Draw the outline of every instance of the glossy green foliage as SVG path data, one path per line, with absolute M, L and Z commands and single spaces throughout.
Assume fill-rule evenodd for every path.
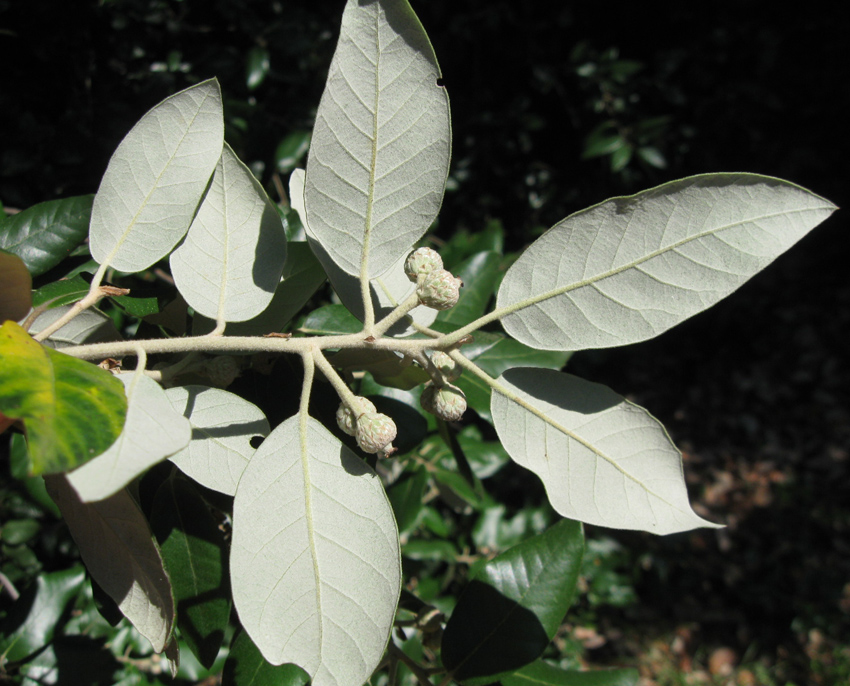
M 171 478 L 160 487 L 153 502 L 152 530 L 157 539 L 174 594 L 179 628 L 184 640 L 203 666 L 209 668 L 214 664 L 227 630 L 231 607 L 229 587 L 227 582 L 224 534 L 209 510 L 204 500 L 190 482 L 180 478 Z
M 79 591 L 86 575 L 82 567 L 77 566 L 70 569 L 39 576 L 34 585 L 18 598 L 0 625 L 0 668 L 6 662 L 22 661 L 50 643 L 57 629 L 68 604 Z
M 0 248 L 18 255 L 22 259 L 33 276 L 39 276 L 58 264 L 68 256 L 87 236 L 92 205 L 93 196 L 79 196 L 41 203 L 0 221 Z
M 565 520 L 543 533 L 515 546 L 486 564 L 478 573 L 459 600 L 446 627 L 443 646 L 443 662 L 454 679 L 465 684 L 482 684 L 491 683 L 538 658 L 553 637 L 572 601 L 584 550 L 583 532 L 580 523 Z
M 297 666 L 291 664 L 275 665 L 268 663 L 246 633 L 242 632 L 234 638 L 228 658 L 225 664 L 222 679 L 222 686 L 304 686 L 310 682 L 309 675 Z

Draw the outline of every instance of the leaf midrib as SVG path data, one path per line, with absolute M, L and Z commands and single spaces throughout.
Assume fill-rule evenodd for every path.
M 507 306 L 503 306 L 489 316 L 489 319 L 500 318 L 537 304 L 541 302 L 596 283 L 634 268 L 670 251 L 676 249 L 693 241 L 747 224 L 777 217 L 785 217 L 791 214 L 799 214 L 811 212 L 827 208 L 808 207 L 799 209 L 782 211 L 749 218 L 707 230 L 682 239 L 672 244 L 663 247 L 624 265 L 576 282 L 552 289 L 536 296 L 532 296 Z
M 200 113 L 206 101 L 210 97 L 210 93 L 205 93 L 195 112 L 180 138 L 178 143 L 175 147 L 174 151 L 155 179 L 150 191 L 146 195 L 139 208 L 124 231 L 119 238 L 111 252 L 110 251 L 101 266 L 107 266 L 113 261 L 127 239 L 129 234 L 135 226 L 141 214 L 147 206 L 151 197 L 159 187 L 159 181 L 171 165 L 193 125 Z

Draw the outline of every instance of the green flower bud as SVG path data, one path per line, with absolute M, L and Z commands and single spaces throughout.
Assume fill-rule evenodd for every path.
M 459 289 L 463 284 L 461 279 L 454 277 L 448 270 L 440 269 L 428 274 L 419 285 L 417 291 L 420 303 L 428 307 L 439 310 L 445 310 L 451 308 L 457 303 L 459 296 Z
M 461 389 L 451 384 L 447 384 L 439 388 L 433 385 L 428 386 L 424 389 L 420 398 L 420 404 L 426 411 L 446 421 L 457 421 L 461 419 L 467 408 L 467 404 L 465 396 Z
M 366 453 L 392 452 L 391 444 L 397 434 L 396 426 L 391 418 L 381 413 L 369 412 L 358 417 L 356 424 L 356 437 L 358 445 Z
M 405 262 L 405 272 L 409 280 L 413 282 L 417 282 L 420 276 L 424 276 L 432 272 L 443 268 L 443 263 L 439 254 L 431 248 L 423 247 L 415 250 L 408 256 Z
M 449 382 L 453 382 L 461 376 L 462 372 L 462 368 L 446 353 L 442 351 L 435 351 L 431 356 L 431 361 L 440 373 L 444 381 Z
M 356 436 L 356 428 L 357 416 L 369 412 L 377 412 L 373 403 L 367 399 L 362 397 L 356 397 L 360 405 L 360 411 L 355 414 L 345 403 L 341 403 L 336 413 L 336 418 L 337 424 L 342 431 L 347 434 L 352 436 Z

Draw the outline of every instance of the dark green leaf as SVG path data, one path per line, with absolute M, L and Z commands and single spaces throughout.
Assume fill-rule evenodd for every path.
M 163 305 L 157 297 L 134 297 L 127 295 L 112 298 L 126 313 L 134 317 L 140 318 L 157 314 L 163 309 Z
M 405 533 L 415 526 L 423 507 L 423 497 L 428 481 L 428 474 L 424 469 L 419 468 L 414 471 L 405 474 L 388 489 L 388 497 L 393 508 L 400 533 Z
M 208 668 L 213 664 L 221 646 L 230 613 L 230 596 L 226 575 L 225 542 L 223 533 L 211 515 L 205 501 L 191 483 L 180 477 L 167 479 L 157 492 L 154 500 L 151 527 L 160 545 L 160 549 L 170 578 L 177 607 L 178 626 L 185 641 L 202 665 Z
M 613 151 L 611 158 L 611 171 L 616 172 L 620 171 L 628 165 L 631 159 L 633 151 L 633 147 L 630 145 L 625 145 Z
M 32 275 L 39 276 L 58 264 L 79 244 L 84 240 L 88 232 L 93 196 L 87 195 L 40 203 L 8 218 L 0 224 L 0 247 L 21 257 Z
M 0 526 L 0 540 L 10 545 L 17 545 L 22 544 L 31 539 L 40 530 L 40 525 L 36 520 L 30 519 L 17 519 L 7 521 Z
M 473 528 L 473 539 L 477 547 L 495 551 L 500 551 L 517 544 L 532 535 L 542 533 L 550 522 L 552 518 L 551 509 L 545 507 L 537 508 L 526 507 L 517 513 L 511 518 L 507 518 L 507 508 L 503 505 L 498 505 L 486 509 Z
M 500 254 L 504 253 L 504 229 L 500 220 L 489 220 L 482 230 L 474 231 L 463 229 L 454 232 L 449 240 L 438 249 L 447 269 L 453 272 L 459 263 L 469 257 L 479 252 L 492 251 Z
M 48 284 L 33 292 L 33 306 L 38 307 L 46 303 L 52 308 L 70 304 L 78 301 L 88 294 L 91 285 L 79 275 L 75 276 Z
M 436 536 L 445 538 L 449 536 L 451 530 L 446 520 L 437 510 L 429 506 L 423 507 L 422 524 L 425 528 Z
M 473 321 L 485 313 L 487 305 L 493 296 L 500 276 L 501 255 L 495 252 L 479 252 L 470 257 L 457 267 L 451 270 L 454 275 L 462 280 L 464 285 L 460 290 L 460 294 L 457 304 L 450 309 L 441 312 L 438 316 L 438 320 L 452 325 L 458 328 Z
M 42 346 L 35 341 L 15 323 L 7 322 L 0 329 L 0 412 L 7 417 L 24 420 L 31 463 L 30 474 L 37 474 L 67 471 L 104 452 L 120 434 L 126 417 L 127 403 L 123 383 L 108 372 L 93 365 Z
M 113 686 L 116 682 L 114 673 L 122 667 L 102 641 L 98 641 L 87 635 L 56 636 L 52 643 L 21 667 L 22 686 L 45 686 L 52 684 L 63 686 Z
M 79 590 L 85 577 L 85 571 L 80 564 L 68 570 L 41 574 L 33 585 L 18 598 L 0 625 L 0 664 L 5 661 L 20 661 L 48 644 L 52 639 L 67 605 Z
M 348 348 L 341 350 L 328 359 L 336 368 L 346 371 L 368 371 L 377 383 L 383 386 L 405 390 L 409 390 L 419 386 L 430 380 L 430 376 L 421 367 L 412 364 L 411 358 L 404 358 L 391 351 L 385 350 L 373 350 Z
M 493 475 L 509 462 L 510 458 L 502 445 L 500 441 L 484 441 L 478 428 L 470 424 L 458 436 L 458 440 L 470 465 L 475 476 L 480 479 L 484 479 Z
M 308 315 L 300 328 L 302 332 L 313 335 L 348 334 L 360 332 L 364 325 L 342 304 L 331 304 L 319 308 Z
M 609 155 L 622 148 L 627 143 L 619 134 L 611 135 L 596 135 L 592 134 L 588 139 L 582 154 L 582 159 L 588 159 L 602 156 Z
M 32 304 L 32 278 L 26 266 L 21 258 L 14 254 L 0 250 L 0 323 L 7 320 L 18 321 L 27 316 Z
M 469 483 L 462 475 L 457 472 L 457 467 L 450 469 L 444 469 L 440 468 L 434 471 L 432 475 L 440 488 L 441 494 L 446 501 L 452 506 L 456 506 L 462 503 L 452 502 L 452 498 L 444 490 L 449 488 L 449 492 L 464 503 L 478 509 L 482 507 L 486 498 L 486 494 L 472 486 Z
M 639 682 L 639 672 L 635 669 L 606 669 L 590 671 L 564 670 L 542 661 L 537 661 L 517 671 L 514 674 L 500 678 L 503 686 L 637 686 Z
M 310 132 L 305 130 L 298 130 L 290 133 L 280 142 L 276 149 L 275 154 L 276 167 L 281 174 L 286 174 L 292 171 L 303 158 L 309 149 L 311 137 Z
M 224 665 L 224 670 L 222 678 L 222 686 L 303 686 L 309 682 L 309 675 L 300 668 L 291 664 L 276 666 L 272 665 L 265 660 L 248 635 L 243 631 L 238 634 L 232 643 L 228 657 Z
M 460 598 L 445 630 L 442 655 L 444 663 L 454 679 L 473 686 L 492 682 L 536 660 L 542 653 L 557 630 L 572 601 L 581 565 L 584 547 L 581 525 L 575 521 L 563 520 L 546 531 L 517 545 L 487 563 L 470 583 Z
M 403 402 L 393 398 L 379 395 L 369 397 L 378 411 L 391 417 L 397 426 L 398 432 L 397 438 L 393 443 L 397 450 L 397 455 L 402 455 L 418 446 L 425 437 L 428 429 L 426 421 L 420 412 Z
M 258 46 L 250 50 L 247 57 L 246 72 L 246 84 L 249 90 L 253 90 L 260 86 L 267 76 L 269 72 L 270 65 L 269 52 L 266 48 Z
M 452 430 L 444 420 L 437 418 L 437 422 L 439 433 L 444 442 L 448 447 L 454 459 L 457 472 L 462 476 L 477 496 L 483 497 L 484 491 L 480 482 L 473 472 L 471 466 L 461 445 L 458 440 L 457 434 Z

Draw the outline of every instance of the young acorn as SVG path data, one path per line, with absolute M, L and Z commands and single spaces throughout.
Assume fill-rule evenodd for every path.
M 397 428 L 392 419 L 387 415 L 376 412 L 369 412 L 361 415 L 357 418 L 355 435 L 358 445 L 366 453 L 382 453 L 385 457 L 395 451 L 391 442 L 396 438 Z
M 415 250 L 408 255 L 404 265 L 405 273 L 410 281 L 416 283 L 421 277 L 425 277 L 434 270 L 439 270 L 443 268 L 443 263 L 441 257 L 434 249 L 423 247 Z
M 457 421 L 461 419 L 467 408 L 467 402 L 463 391 L 450 383 L 440 387 L 429 385 L 424 389 L 420 397 L 420 404 L 426 411 L 446 421 Z
M 421 304 L 437 310 L 447 310 L 454 306 L 459 298 L 459 289 L 463 284 L 462 280 L 452 275 L 449 271 L 442 269 L 435 269 L 418 282 L 417 293 Z
M 351 410 L 345 403 L 341 403 L 336 413 L 336 418 L 337 424 L 342 431 L 347 434 L 352 436 L 356 436 L 356 423 L 359 415 L 369 412 L 376 413 L 376 407 L 372 402 L 363 397 L 357 396 L 356 399 L 360 406 L 360 412 L 356 413 Z

